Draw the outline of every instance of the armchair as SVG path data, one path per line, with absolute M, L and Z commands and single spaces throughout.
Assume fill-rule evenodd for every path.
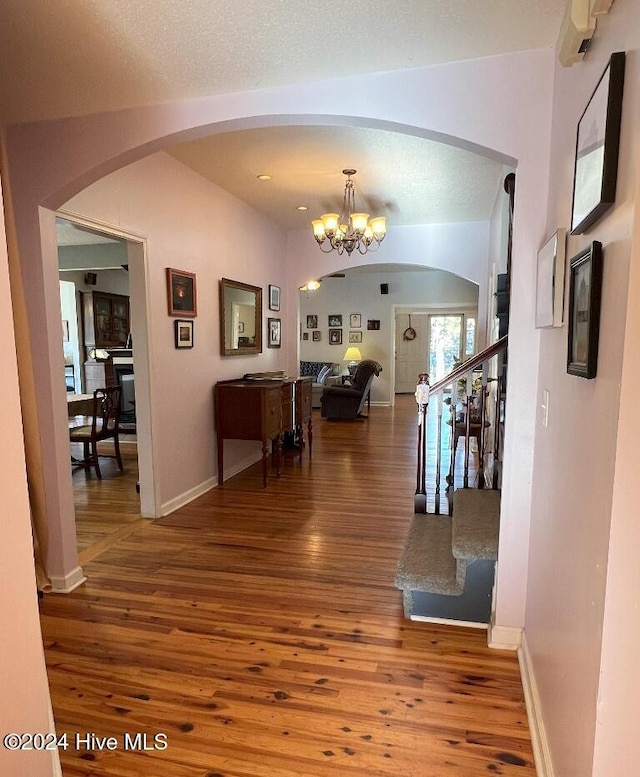
M 382 370 L 381 365 L 373 360 L 364 360 L 359 363 L 356 369 L 350 385 L 340 386 L 329 386 L 324 388 L 321 398 L 321 417 L 326 418 L 343 418 L 350 419 L 361 417 L 361 413 L 368 398 L 374 377 L 378 376 Z

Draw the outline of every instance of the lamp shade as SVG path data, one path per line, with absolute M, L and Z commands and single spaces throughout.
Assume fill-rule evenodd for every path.
M 344 354 L 343 361 L 361 361 L 362 357 L 361 353 L 358 347 L 354 346 L 349 346 Z

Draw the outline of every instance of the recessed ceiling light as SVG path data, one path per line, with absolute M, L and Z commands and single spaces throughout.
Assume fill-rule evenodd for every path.
M 308 209 L 308 207 L 304 205 L 300 205 L 296 207 L 298 211 L 307 211 Z
M 267 174 L 260 174 L 256 177 L 260 180 L 263 181 L 267 181 L 271 180 L 272 176 Z

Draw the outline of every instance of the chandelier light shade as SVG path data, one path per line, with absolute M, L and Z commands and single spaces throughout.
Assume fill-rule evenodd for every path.
M 356 169 L 343 169 L 343 174 L 347 176 L 341 213 L 328 213 L 323 215 L 318 219 L 312 221 L 314 236 L 322 251 L 326 253 L 335 250 L 341 255 L 345 250 L 349 255 L 355 250 L 362 254 L 376 250 L 386 235 L 386 217 L 377 217 L 370 219 L 368 213 L 360 212 L 355 212 L 355 192 L 352 178 L 356 173 Z

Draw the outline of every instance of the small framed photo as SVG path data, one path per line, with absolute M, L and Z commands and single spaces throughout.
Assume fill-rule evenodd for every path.
M 342 344 L 342 329 L 332 328 L 329 331 L 329 344 Z
M 597 367 L 603 264 L 601 243 L 594 241 L 591 246 L 575 256 L 570 262 L 570 286 L 568 320 L 569 325 L 567 367 L 568 374 L 590 379 L 596 377 Z
M 312 341 L 317 342 L 321 341 L 321 331 L 317 330 L 312 332 Z
M 280 304 L 281 290 L 279 286 L 269 284 L 269 309 L 275 311 L 280 311 Z
M 585 233 L 614 204 L 616 191 L 625 65 L 625 52 L 615 52 L 611 57 L 578 123 L 575 158 L 571 228 L 572 235 Z
M 168 315 L 173 316 L 197 317 L 196 281 L 196 274 L 171 268 L 167 268 L 166 272 L 167 280 Z
M 361 328 L 361 314 L 357 313 L 351 313 L 350 316 L 350 328 Z
M 245 325 L 243 321 L 238 321 L 237 328 L 237 330 L 239 334 L 243 334 L 245 330 Z
M 193 320 L 176 320 L 174 324 L 175 344 L 175 348 L 180 349 L 193 347 L 194 328 L 194 324 Z
M 367 323 L 367 329 L 370 330 L 380 330 L 380 320 L 368 320 Z
M 306 325 L 308 329 L 316 329 L 318 326 L 318 316 L 316 315 L 307 315 L 306 320 Z
M 342 314 L 334 314 L 328 316 L 328 327 L 342 327 Z
M 307 332 L 303 332 L 302 335 L 302 340 L 304 341 L 308 341 L 309 339 L 309 333 Z
M 348 340 L 349 343 L 362 343 L 362 331 L 349 331 Z
M 268 347 L 273 348 L 281 348 L 281 318 L 268 318 Z
M 535 324 L 536 328 L 555 327 L 561 327 L 563 323 L 565 278 L 565 254 L 566 230 L 558 229 L 554 235 L 546 241 L 538 253 L 537 262 L 536 301 Z

